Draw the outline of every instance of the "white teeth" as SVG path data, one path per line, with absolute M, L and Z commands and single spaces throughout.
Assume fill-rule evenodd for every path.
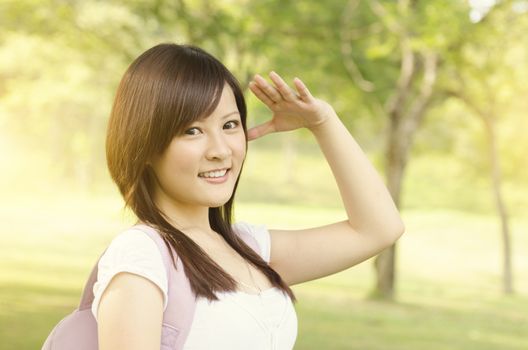
M 225 170 L 208 172 L 200 173 L 199 175 L 200 177 L 213 178 L 221 177 L 225 175 L 227 171 L 226 168 Z

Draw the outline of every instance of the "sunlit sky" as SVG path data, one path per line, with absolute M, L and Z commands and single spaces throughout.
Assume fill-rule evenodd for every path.
M 480 21 L 485 14 L 499 1 L 497 0 L 469 0 L 469 4 L 472 9 L 471 9 L 470 13 L 470 17 L 472 22 L 476 22 Z M 513 5 L 513 9 L 519 13 L 528 12 L 528 1 L 524 0 L 518 0 Z
M 471 7 L 470 16 L 472 22 L 478 22 L 489 10 L 496 2 L 496 0 L 469 0 L 469 3 Z

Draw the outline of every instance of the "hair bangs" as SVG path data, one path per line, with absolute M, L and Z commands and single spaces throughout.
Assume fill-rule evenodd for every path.
M 211 115 L 219 103 L 224 86 L 232 87 L 230 83 L 232 79 L 229 72 L 220 62 L 197 52 L 194 47 L 184 47 L 186 54 L 181 53 L 181 57 L 173 57 L 178 64 L 173 64 L 169 61 L 165 76 L 166 89 L 160 89 L 161 94 L 156 107 L 156 113 L 164 127 L 165 135 L 159 139 L 164 141 L 159 151 L 167 147 L 174 136 L 181 135 L 190 125 Z

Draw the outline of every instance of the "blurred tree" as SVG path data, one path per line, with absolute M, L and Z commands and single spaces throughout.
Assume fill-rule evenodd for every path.
M 442 89 L 443 77 L 455 66 L 458 72 L 467 68 L 457 57 L 465 43 L 505 42 L 501 39 L 505 33 L 494 33 L 493 28 L 498 24 L 484 20 L 476 24 L 470 22 L 468 5 L 460 2 L 428 1 L 409 0 L 391 1 L 367 0 L 349 0 L 343 13 L 341 24 L 341 50 L 347 72 L 356 85 L 365 93 L 365 101 L 372 105 L 372 110 L 387 116 L 389 120 L 386 148 L 386 171 L 388 187 L 396 204 L 400 207 L 401 186 L 414 138 L 431 106 L 442 102 L 446 99 Z M 376 257 L 377 284 L 371 296 L 390 299 L 394 297 L 395 271 L 395 245 Z M 513 2 L 503 1 L 490 9 L 488 16 L 510 6 Z M 507 18 L 501 16 L 500 25 L 507 27 L 510 23 Z M 490 62 L 493 67 L 500 70 L 500 62 Z M 487 72 L 479 72 L 481 76 L 488 77 Z M 498 207 L 504 209 L 498 199 Z
M 462 101 L 472 113 L 481 121 L 485 131 L 487 152 L 483 152 L 487 157 L 487 171 L 490 175 L 493 198 L 499 219 L 501 223 L 502 253 L 503 261 L 502 265 L 503 273 L 502 288 L 505 295 L 514 293 L 511 251 L 512 249 L 508 210 L 505 203 L 502 187 L 501 155 L 499 151 L 499 145 L 497 125 L 500 121 L 501 115 L 508 110 L 507 106 L 512 103 L 525 80 L 518 80 L 522 76 L 522 71 L 526 72 L 524 65 L 526 53 L 522 54 L 518 49 L 525 50 L 527 46 L 520 44 L 528 28 L 527 16 L 528 8 L 518 8 L 519 1 L 502 1 L 489 12 L 481 17 L 472 32 L 471 40 L 465 37 L 460 41 L 456 56 L 455 64 L 445 70 L 450 78 L 445 80 L 444 87 L 447 94 L 455 97 Z
M 341 23 L 341 51 L 345 66 L 350 77 L 364 93 L 365 99 L 378 114 L 387 116 L 389 122 L 385 155 L 385 165 L 388 188 L 397 206 L 400 207 L 401 186 L 415 134 L 422 124 L 427 111 L 435 100 L 436 84 L 442 58 L 451 44 L 462 35 L 469 22 L 467 5 L 460 3 L 447 3 L 443 1 L 408 1 L 349 0 L 343 12 Z M 388 299 L 394 299 L 396 244 L 377 256 L 375 262 L 377 282 L 370 296 Z

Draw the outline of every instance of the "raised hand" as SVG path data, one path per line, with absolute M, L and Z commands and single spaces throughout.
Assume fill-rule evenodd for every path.
M 327 102 L 313 97 L 308 89 L 298 77 L 293 80 L 296 91 L 290 88 L 278 74 L 272 71 L 269 75 L 274 85 L 267 82 L 264 78 L 257 74 L 249 84 L 250 89 L 273 113 L 272 119 L 262 124 L 248 130 L 248 140 L 253 140 L 269 133 L 293 130 L 304 127 L 312 129 L 323 123 L 335 113 L 333 109 Z

